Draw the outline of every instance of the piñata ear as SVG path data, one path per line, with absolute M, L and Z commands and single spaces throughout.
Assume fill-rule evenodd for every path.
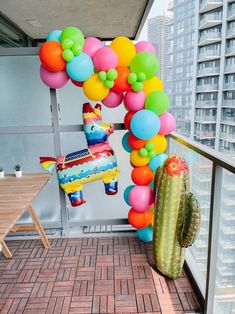
M 97 116 L 98 119 L 101 120 L 102 120 L 102 118 L 101 113 L 102 115 L 101 110 L 101 105 L 100 104 L 96 104 L 94 108 L 94 111 Z

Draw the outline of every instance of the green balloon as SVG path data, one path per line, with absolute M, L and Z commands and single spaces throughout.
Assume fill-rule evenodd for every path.
M 151 110 L 152 111 L 158 115 L 160 115 L 167 111 L 167 110 L 169 106 L 169 99 L 166 93 L 161 91 L 154 91 L 147 96 L 145 102 L 145 109 Z
M 72 48 L 73 44 L 74 44 L 73 41 L 74 40 L 72 40 L 68 38 L 62 41 L 62 47 L 64 50 Z
M 73 61 L 71 60 L 75 57 L 74 56 L 73 52 L 69 49 L 65 49 L 62 54 L 63 59 L 67 62 Z
M 148 155 L 151 159 L 152 158 L 156 156 L 156 154 L 155 150 L 150 150 L 152 151 L 149 151 Z
M 104 71 L 100 71 L 98 74 L 99 79 L 103 81 L 105 81 L 107 78 L 106 72 Z
M 144 73 L 146 76 L 146 80 L 150 79 L 157 74 L 159 65 L 159 62 L 157 58 L 153 53 L 146 51 L 142 51 L 138 53 L 135 56 L 132 60 L 130 66 L 131 71 L 137 74 L 137 75 L 140 73 Z
M 116 79 L 118 75 L 117 71 L 116 70 L 111 68 L 111 70 L 110 68 L 107 72 L 107 75 L 108 79 L 112 81 Z
M 104 82 L 105 87 L 108 88 L 112 88 L 114 85 L 114 81 L 112 81 L 108 79 L 107 78 Z
M 147 152 L 146 148 L 141 148 L 139 151 L 139 155 L 142 157 L 147 157 L 148 155 L 148 150 Z
M 136 92 L 139 92 L 143 90 L 143 84 L 140 82 L 134 82 L 136 83 L 132 84 L 132 90 Z
M 151 142 L 147 142 L 145 146 L 145 147 L 148 152 L 154 149 L 154 144 Z
M 134 73 L 130 73 L 128 76 L 128 83 L 131 84 L 135 84 L 133 83 L 137 82 L 137 75 Z
M 75 56 L 76 55 L 77 56 L 78 55 L 82 52 L 82 48 L 80 44 L 75 43 L 72 48 L 72 50 Z
M 73 41 L 74 44 L 79 44 L 81 48 L 82 49 L 84 45 L 84 36 L 82 32 L 78 28 L 69 26 L 70 27 L 66 27 L 62 32 L 61 37 L 60 39 L 63 44 L 63 42 L 65 39 L 69 39 Z
M 144 82 L 142 81 L 146 80 L 146 75 L 142 72 L 137 75 L 139 83 L 140 82 Z

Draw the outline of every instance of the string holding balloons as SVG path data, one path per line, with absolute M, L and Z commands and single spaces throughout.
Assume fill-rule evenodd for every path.
M 149 41 L 141 41 L 134 44 L 129 38 L 122 36 L 115 38 L 109 46 L 104 46 L 100 40 L 94 37 L 85 38 L 81 30 L 75 27 L 70 26 L 60 30 L 54 30 L 49 33 L 46 41 L 39 50 L 39 57 L 41 61 L 40 74 L 41 79 L 48 87 L 56 89 L 64 87 L 70 80 L 77 88 L 81 88 L 88 99 L 95 101 L 101 101 L 106 107 L 115 108 L 123 103 L 127 112 L 124 119 L 124 124 L 128 131 L 124 136 L 122 142 L 123 147 L 130 155 L 130 162 L 133 168 L 131 177 L 134 184 L 126 188 L 124 195 L 124 199 L 131 208 L 128 215 L 129 223 L 137 229 L 137 234 L 140 239 L 147 242 L 152 240 L 153 208 L 154 199 L 152 186 L 155 171 L 162 165 L 167 157 L 165 153 L 167 146 L 166 136 L 175 128 L 175 120 L 172 114 L 167 111 L 170 105 L 169 99 L 165 92 L 161 79 L 157 76 L 159 65 L 155 47 Z

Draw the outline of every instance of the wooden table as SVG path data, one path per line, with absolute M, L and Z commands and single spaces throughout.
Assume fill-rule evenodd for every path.
M 37 231 L 42 241 L 45 248 L 50 248 L 50 244 L 41 224 L 32 206 L 32 201 L 39 193 L 49 180 L 51 176 L 48 174 L 23 174 L 23 177 L 17 178 L 13 175 L 6 175 L 4 179 L 0 179 L 0 243 L 2 246 L 3 253 L 6 258 L 11 258 L 12 255 L 4 240 L 6 236 L 10 231 L 14 232 L 21 231 Z M 33 221 L 33 224 L 27 224 L 21 225 L 16 223 L 27 209 Z

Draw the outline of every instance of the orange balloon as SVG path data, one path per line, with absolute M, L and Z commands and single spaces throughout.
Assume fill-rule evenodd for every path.
M 62 57 L 63 49 L 60 43 L 59 43 L 55 41 L 46 41 L 40 48 L 39 53 L 39 57 L 44 67 L 48 70 L 53 72 L 57 72 L 65 70 L 66 64 L 65 60 Z
M 134 168 L 131 174 L 132 181 L 137 185 L 149 185 L 152 181 L 154 177 L 154 173 L 150 168 L 149 166 L 140 166 L 142 167 L 138 167 Z
M 147 227 L 151 223 L 153 215 L 151 211 L 149 210 L 148 210 L 144 212 L 137 212 L 132 207 L 129 211 L 128 216 L 128 220 L 129 222 L 133 227 L 138 229 Z
M 136 112 L 130 111 L 128 111 L 125 116 L 124 118 L 124 122 L 126 129 L 130 130 L 130 123 L 132 118 L 135 113 Z
M 144 147 L 147 142 L 147 140 L 143 140 L 136 137 L 131 133 L 130 134 L 128 138 L 128 143 L 130 147 L 136 150 L 138 150 Z
M 117 67 L 116 70 L 118 75 L 116 79 L 115 81 L 114 79 L 114 85 L 112 89 L 113 92 L 119 93 L 129 91 L 131 90 L 131 85 L 127 82 L 128 76 L 131 72 L 127 67 L 119 66 L 121 67 Z

